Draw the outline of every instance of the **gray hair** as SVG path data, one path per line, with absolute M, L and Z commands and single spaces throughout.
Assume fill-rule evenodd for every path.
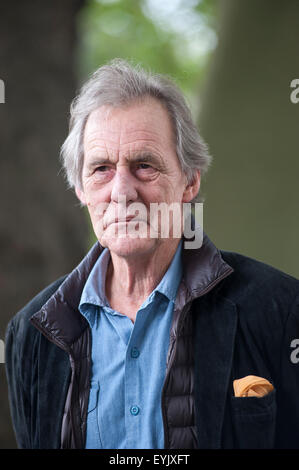
M 151 73 L 146 71 L 138 65 L 132 65 L 121 59 L 114 59 L 109 63 L 97 69 L 82 87 L 79 93 L 71 103 L 69 133 L 61 149 L 61 157 L 67 180 L 70 187 L 78 187 L 82 189 L 82 173 L 84 157 L 83 139 L 86 123 L 91 112 L 103 105 L 115 107 L 129 104 L 134 101 L 148 97 L 153 97 L 160 101 L 166 108 L 172 121 L 176 140 L 176 151 L 182 170 L 185 174 L 189 183 L 193 181 L 196 170 L 200 170 L 202 176 L 206 172 L 211 161 L 207 146 L 199 134 L 192 118 L 191 112 L 181 92 L 173 82 L 165 76 Z

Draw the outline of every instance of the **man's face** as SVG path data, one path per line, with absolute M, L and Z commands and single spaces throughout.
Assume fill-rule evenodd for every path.
M 165 238 L 150 236 L 151 217 L 150 210 L 151 203 L 178 203 L 181 207 L 183 202 L 191 201 L 199 189 L 199 174 L 195 185 L 190 186 L 181 170 L 175 148 L 174 135 L 170 119 L 166 110 L 160 102 L 152 98 L 148 98 L 140 102 L 117 108 L 102 106 L 90 114 L 85 128 L 84 141 L 84 161 L 82 175 L 82 190 L 75 188 L 79 199 L 87 205 L 95 234 L 101 244 L 120 256 L 140 255 L 154 250 L 158 244 L 168 242 Z M 131 213 L 131 221 L 126 212 L 120 212 L 120 208 L 127 210 L 133 207 L 135 203 L 143 204 L 145 211 Z M 143 236 L 132 236 L 127 229 L 133 220 L 136 228 L 143 232 Z

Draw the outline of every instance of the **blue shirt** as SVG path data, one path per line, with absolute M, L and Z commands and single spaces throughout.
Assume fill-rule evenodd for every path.
M 86 448 L 130 449 L 145 448 L 164 448 L 164 435 L 161 405 L 162 389 L 165 377 L 171 323 L 175 298 L 182 274 L 181 255 L 182 243 L 181 241 L 171 263 L 161 281 L 138 310 L 134 323 L 126 316 L 110 308 L 105 293 L 105 283 L 106 273 L 110 258 L 110 252 L 106 248 L 102 253 L 92 269 L 82 292 L 79 309 L 90 324 L 92 335 L 92 360 L 91 383 L 87 417 Z

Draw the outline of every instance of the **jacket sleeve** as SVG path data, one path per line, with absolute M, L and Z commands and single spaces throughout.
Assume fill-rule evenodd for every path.
M 295 298 L 290 307 L 284 330 L 281 350 L 280 373 L 280 379 L 277 388 L 277 416 L 276 427 L 277 447 L 286 448 L 299 448 L 299 294 L 297 293 Z
M 59 287 L 66 277 L 66 274 L 40 292 L 11 319 L 6 329 L 5 346 L 5 362 L 11 418 L 17 442 L 19 448 L 33 449 L 39 446 L 39 417 L 38 413 L 39 407 L 38 387 L 39 381 L 38 377 L 39 357 L 40 334 L 30 321 L 31 316 L 40 310 L 41 308 Z
M 6 330 L 5 345 L 5 363 L 8 386 L 9 403 L 13 426 L 17 442 L 19 448 L 31 448 L 30 435 L 30 419 L 31 415 L 30 394 L 24 383 L 24 375 L 22 372 L 22 367 L 30 367 L 30 364 L 25 364 L 24 357 L 22 357 L 22 346 L 17 329 L 19 325 L 16 326 L 13 318 L 8 325 Z

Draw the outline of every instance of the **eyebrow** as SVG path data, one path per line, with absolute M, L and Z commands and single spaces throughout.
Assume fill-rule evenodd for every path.
M 131 157 L 127 158 L 127 162 L 135 164 L 138 163 L 151 163 L 155 165 L 156 167 L 160 168 L 164 168 L 164 166 L 161 160 L 161 159 L 154 155 L 149 152 L 139 152 L 137 153 Z M 108 158 L 103 157 L 103 158 L 96 157 L 96 158 L 91 160 L 87 166 L 90 170 L 98 166 L 114 163 L 107 157 Z

